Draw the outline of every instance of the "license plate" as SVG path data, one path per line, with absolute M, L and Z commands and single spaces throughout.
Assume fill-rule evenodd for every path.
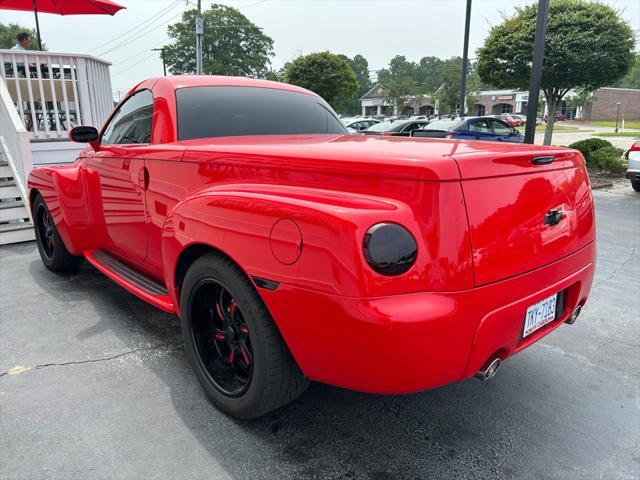
M 526 312 L 522 337 L 526 337 L 554 320 L 556 316 L 556 307 L 558 294 L 556 293 L 529 307 Z

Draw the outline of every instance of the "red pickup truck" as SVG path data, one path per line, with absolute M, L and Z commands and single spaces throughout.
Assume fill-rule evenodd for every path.
M 255 418 L 298 397 L 312 380 L 361 391 L 390 394 L 419 391 L 477 376 L 488 380 L 502 361 L 542 338 L 561 324 L 574 322 L 589 295 L 595 266 L 595 224 L 589 181 L 582 156 L 575 150 L 493 142 L 349 135 L 329 105 L 314 93 L 291 85 L 245 78 L 189 76 L 149 79 L 132 88 L 99 132 L 94 127 L 75 127 L 70 137 L 90 145 L 71 166 L 34 168 L 28 182 L 38 247 L 45 266 L 54 271 L 72 268 L 85 260 L 138 297 L 181 318 L 186 352 L 207 395 L 221 411 L 240 418 Z

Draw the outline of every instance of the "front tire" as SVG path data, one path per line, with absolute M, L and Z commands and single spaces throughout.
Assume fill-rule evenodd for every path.
M 309 382 L 299 369 L 261 298 L 248 278 L 231 260 L 217 253 L 208 253 L 197 259 L 188 270 L 182 286 L 180 299 L 183 337 L 186 351 L 194 368 L 196 376 L 208 397 L 218 409 L 231 416 L 244 419 L 257 418 L 291 401 L 304 392 Z
M 48 208 L 41 195 L 37 194 L 33 200 L 32 209 L 36 241 L 39 253 L 44 264 L 50 271 L 62 271 L 76 268 L 83 262 L 84 258 L 79 256 L 75 256 L 69 252 L 61 238 Z
M 640 180 L 631 180 L 631 185 L 633 189 L 637 192 L 640 192 Z

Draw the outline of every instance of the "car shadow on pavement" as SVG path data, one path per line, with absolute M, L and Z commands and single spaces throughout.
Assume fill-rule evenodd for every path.
M 184 355 L 178 317 L 165 314 L 136 298 L 85 264 L 76 272 L 59 275 L 46 271 L 39 260 L 30 261 L 27 271 L 45 293 L 58 298 L 83 299 L 89 302 L 96 322 L 83 328 L 75 337 L 79 343 L 108 331 L 114 333 L 125 347 L 136 353 L 138 366 L 152 372 L 168 388 L 175 413 L 194 438 L 231 478 L 328 478 L 384 480 L 430 478 L 585 478 L 613 472 L 612 468 L 626 469 L 616 461 L 620 436 L 638 439 L 624 412 L 619 407 L 620 398 L 610 398 L 609 391 L 622 388 L 594 367 L 547 346 L 538 345 L 505 362 L 493 381 L 486 383 L 472 380 L 417 394 L 392 396 L 368 395 L 315 383 L 296 401 L 255 421 L 238 421 L 221 414 L 206 400 Z M 634 407 L 632 392 L 624 400 Z M 145 354 L 160 350 L 162 355 Z M 598 433 L 584 435 L 585 429 Z

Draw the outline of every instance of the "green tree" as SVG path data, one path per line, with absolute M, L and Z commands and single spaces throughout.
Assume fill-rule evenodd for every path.
M 583 88 L 593 90 L 613 83 L 625 75 L 631 66 L 635 41 L 633 29 L 612 8 L 604 4 L 582 0 L 551 0 L 550 5 L 542 79 L 542 88 L 548 107 L 548 120 L 545 132 L 544 143 L 550 145 L 557 106 L 571 88 Z M 481 80 L 501 88 L 513 88 L 528 89 L 531 70 L 537 6 L 533 4 L 523 7 L 516 7 L 515 15 L 505 18 L 501 24 L 492 28 L 482 47 L 477 50 L 477 67 Z
M 270 59 L 273 55 L 273 40 L 235 8 L 223 5 L 213 4 L 210 9 L 203 12 L 204 29 L 203 48 L 203 73 L 208 74 L 262 77 L 269 71 Z M 168 34 L 172 41 L 165 49 L 165 61 L 172 74 L 193 74 L 196 70 L 195 26 L 196 9 L 183 12 L 182 20 L 168 27 Z
M 368 62 L 361 54 L 356 54 L 352 59 L 344 55 L 338 55 L 348 63 L 356 75 L 359 85 L 358 89 L 344 106 L 344 113 L 355 114 L 359 113 L 361 110 L 360 98 L 371 89 L 372 83 L 369 74 L 369 67 Z
M 31 45 L 29 50 L 37 50 L 38 48 L 36 31 L 32 29 L 16 24 L 11 23 L 9 24 L 4 24 L 0 23 L 0 49 L 9 49 L 16 45 L 17 42 L 16 37 L 18 33 L 25 32 L 29 34 L 31 39 Z M 42 50 L 46 52 L 46 47 L 43 42 Z
M 405 106 L 421 95 L 421 90 L 420 86 L 417 82 L 417 65 L 413 62 L 407 61 L 404 56 L 398 55 L 391 59 L 388 68 L 380 70 L 378 74 L 378 80 L 384 87 L 384 100 L 392 104 L 396 113 L 400 114 Z
M 631 88 L 640 89 L 640 52 L 635 54 L 634 62 L 632 67 L 626 75 L 616 83 L 614 85 L 615 87 L 624 88 Z
M 583 108 L 597 100 L 596 91 L 586 88 L 578 88 L 572 91 L 572 95 L 567 96 L 566 101 L 567 105 L 574 107 L 581 107 Z
M 359 88 L 357 77 L 349 64 L 339 56 L 326 51 L 298 57 L 289 63 L 286 67 L 284 78 L 285 82 L 303 87 L 312 91 L 323 97 L 335 110 L 342 110 Z

